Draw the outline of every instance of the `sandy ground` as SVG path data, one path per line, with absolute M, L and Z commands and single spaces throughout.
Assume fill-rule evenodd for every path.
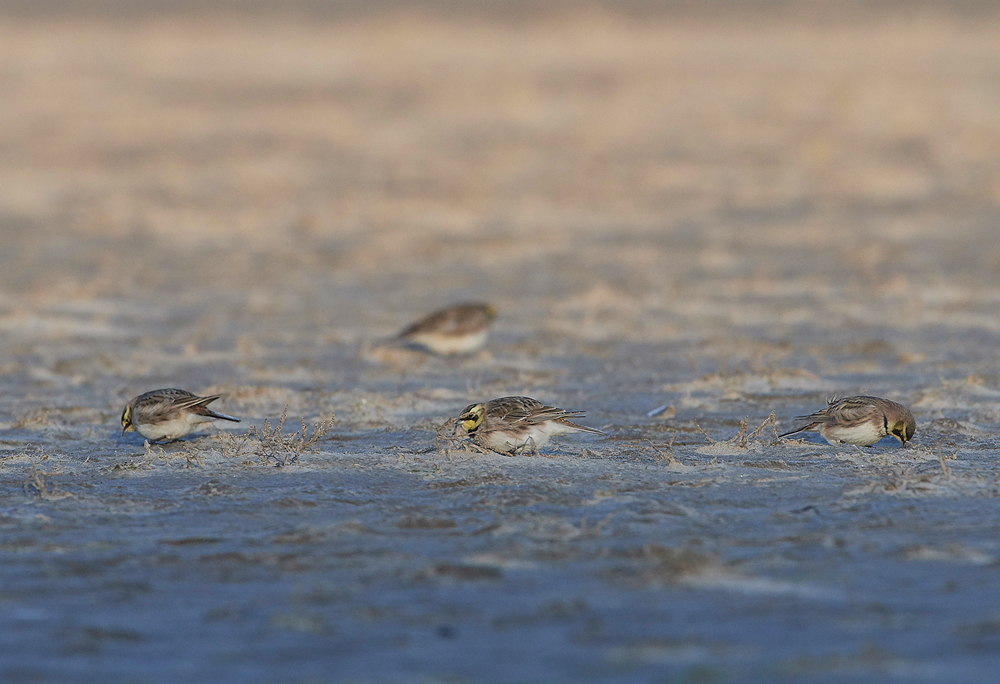
M 867 15 L 860 8 L 832 20 L 772 13 L 756 22 L 712 13 L 564 11 L 531 15 L 382 9 L 316 16 L 182 10 L 165 14 L 65 13 L 9 13 L 0 22 L 0 680 L 7 682 L 498 682 L 991 681 L 1000 667 L 1000 358 L 1000 16 L 928 4 Z M 561 437 L 543 456 L 507 457 L 436 449 L 435 429 L 471 401 L 521 393 L 576 410 L 608 436 Z M 910 404 L 919 428 L 906 449 L 889 440 L 867 450 L 829 447 L 816 436 L 777 442 L 768 415 L 784 430 L 831 395 L 864 392 Z M 163 449 L 120 435 L 119 414 L 129 397 L 164 385 L 225 394 L 217 408 L 244 418 Z M 468 298 L 491 300 L 501 313 L 487 351 L 450 361 L 371 347 L 422 312 Z M 288 451 L 240 441 L 248 426 L 272 427 L 287 405 L 286 434 L 335 416 L 334 429 L 311 447 Z

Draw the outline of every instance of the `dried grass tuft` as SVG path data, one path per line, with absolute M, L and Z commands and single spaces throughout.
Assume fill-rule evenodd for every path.
M 435 445 L 439 453 L 444 453 L 449 461 L 453 450 L 460 450 L 464 453 L 471 453 L 488 454 L 493 453 L 471 441 L 466 435 L 457 435 L 457 419 L 450 418 L 435 429 Z
M 39 471 L 35 463 L 31 463 L 31 471 L 26 471 L 26 476 L 23 482 L 23 485 L 26 497 L 30 498 L 36 494 L 40 499 L 48 501 L 59 500 L 72 497 L 72 493 L 59 491 L 58 486 L 55 480 L 51 479 L 52 473 Z
M 749 418 L 747 415 L 740 423 L 740 430 L 731 438 L 725 441 L 724 443 L 740 448 L 747 448 L 753 443 L 761 440 L 762 435 L 767 427 L 771 427 L 774 439 L 771 444 L 775 443 L 779 440 L 776 425 L 776 418 L 773 410 L 770 415 L 759 425 L 751 431 L 749 429 Z M 708 443 L 713 444 L 720 443 L 716 440 L 712 439 L 704 429 L 695 420 L 694 423 L 696 428 L 705 438 Z
M 13 421 L 11 425 L 11 429 L 22 429 L 36 427 L 43 427 L 49 424 L 50 409 L 45 408 L 37 408 L 30 411 Z
M 183 457 L 186 460 L 184 468 L 192 468 L 194 465 L 201 466 L 202 462 L 196 453 L 187 450 L 179 452 L 168 452 L 164 450 L 162 446 L 151 444 L 148 440 L 144 442 L 144 447 L 146 460 L 142 465 L 147 467 L 152 466 L 155 461 L 160 460 L 166 463 L 175 458 Z
M 644 450 L 648 449 L 654 454 L 654 462 L 658 465 L 681 465 L 680 461 L 677 459 L 673 449 L 678 433 L 674 431 L 669 443 L 657 445 L 648 439 L 637 440 L 640 449 Z M 644 446 L 643 443 L 649 446 Z
M 316 445 L 332 430 L 336 419 L 334 415 L 313 424 L 311 431 L 303 418 L 300 429 L 288 434 L 283 433 L 288 410 L 286 405 L 277 423 L 273 425 L 266 419 L 261 427 L 251 426 L 247 432 L 239 437 L 228 435 L 224 436 L 223 455 L 229 458 L 251 457 L 242 461 L 246 466 L 258 463 L 266 464 L 273 460 L 280 467 L 296 462 L 303 453 L 313 453 L 317 451 Z

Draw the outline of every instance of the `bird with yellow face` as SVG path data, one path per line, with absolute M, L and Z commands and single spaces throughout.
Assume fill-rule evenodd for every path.
M 912 438 L 916 428 L 915 421 L 910 411 L 900 404 L 886 399 L 869 396 L 856 396 L 847 398 L 830 400 L 826 408 L 811 414 L 797 417 L 811 423 L 779 436 L 783 437 L 805 431 L 816 431 L 831 444 L 848 444 L 860 446 L 871 446 L 887 436 L 893 436 L 903 445 Z
M 530 397 L 510 396 L 470 405 L 465 408 L 457 420 L 456 430 L 461 429 L 478 445 L 495 452 L 507 454 L 523 452 L 537 453 L 538 448 L 547 444 L 551 437 L 576 432 L 584 432 L 603 435 L 602 431 L 573 423 L 568 419 L 583 415 L 578 411 L 570 411 L 545 405 Z
M 221 397 L 216 395 L 202 397 L 180 389 L 167 388 L 151 391 L 138 396 L 127 404 L 121 416 L 122 436 L 127 432 L 134 431 L 154 443 L 159 442 L 165 443 L 175 441 L 193 432 L 199 425 L 219 419 L 240 423 L 240 419 L 211 410 L 206 406 Z

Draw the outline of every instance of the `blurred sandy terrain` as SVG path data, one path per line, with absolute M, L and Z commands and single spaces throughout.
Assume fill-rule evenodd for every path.
M 0 20 L 0 525 L 0 677 L 8 681 L 147 681 L 151 662 L 166 682 L 199 673 L 213 681 L 663 681 L 834 681 L 843 676 L 979 680 L 999 664 L 996 430 L 1000 429 L 1000 16 L 981 3 L 852 5 L 847 12 L 815 15 L 774 2 L 760 16 L 719 3 L 710 10 L 630 4 L 622 11 L 564 5 L 550 12 L 407 6 L 266 14 L 223 3 L 211 10 L 129 11 L 12 10 Z M 122 405 L 135 394 L 163 385 L 228 395 L 217 406 L 258 426 L 289 408 L 290 423 L 338 415 L 332 438 L 281 469 L 233 455 L 220 433 L 155 452 L 117 434 Z M 551 459 L 437 453 L 433 429 L 470 401 L 520 392 L 587 413 L 610 437 L 560 440 Z M 738 439 L 741 418 L 753 429 L 774 410 L 780 430 L 834 394 L 865 391 L 912 404 L 920 427 L 905 451 L 886 443 L 867 454 L 820 444 Z M 443 303 L 491 300 L 501 313 L 487 353 L 453 361 L 371 353 L 369 344 Z M 24 480 L 33 463 L 72 498 L 43 497 Z M 661 403 L 674 407 L 663 419 L 645 415 Z

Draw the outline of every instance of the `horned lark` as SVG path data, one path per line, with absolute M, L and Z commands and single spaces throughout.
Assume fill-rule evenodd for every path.
M 511 396 L 492 400 L 488 402 L 468 405 L 457 420 L 458 424 L 478 445 L 500 453 L 514 453 L 525 450 L 534 452 L 549 441 L 550 437 L 579 431 L 597 434 L 605 434 L 599 430 L 575 424 L 567 419 L 582 415 L 580 411 L 569 411 L 544 405 L 531 397 Z
M 142 394 L 130 401 L 126 406 L 121 417 L 122 435 L 131 430 L 153 442 L 170 442 L 175 441 L 195 430 L 198 425 L 218 419 L 240 422 L 238 418 L 210 410 L 207 405 L 219 398 L 220 395 L 201 397 L 181 389 L 159 389 Z
M 418 346 L 438 355 L 464 354 L 478 350 L 486 343 L 489 327 L 496 317 L 496 311 L 490 304 L 468 303 L 453 306 L 435 312 L 411 324 L 398 334 L 398 338 L 404 342 Z
M 816 430 L 831 444 L 849 444 L 869 447 L 890 434 L 904 444 L 912 438 L 916 427 L 914 418 L 907 408 L 893 401 L 871 396 L 856 396 L 847 398 L 830 400 L 827 407 L 809 415 L 796 417 L 811 423 L 781 435 L 783 437 L 800 432 Z

